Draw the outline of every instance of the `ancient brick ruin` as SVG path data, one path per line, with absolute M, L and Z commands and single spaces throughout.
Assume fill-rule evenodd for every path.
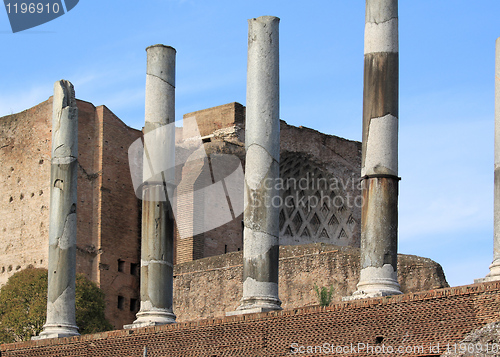
M 104 106 L 95 108 L 92 104 L 77 99 L 79 115 L 78 217 L 77 230 L 77 271 L 99 284 L 106 294 L 107 316 L 116 328 L 131 323 L 138 308 L 140 259 L 140 202 L 134 195 L 128 164 L 127 150 L 131 143 L 141 136 L 141 132 L 127 126 Z M 0 276 L 2 284 L 15 272 L 30 266 L 47 268 L 51 130 L 52 98 L 30 109 L 0 119 L 2 151 L 2 192 L 7 204 L 1 206 L 3 221 L 2 255 L 0 255 Z M 350 184 L 359 176 L 360 154 L 360 143 L 321 133 L 311 129 L 291 126 L 281 120 L 281 172 L 284 179 L 293 177 L 299 180 L 309 174 L 321 179 L 331 177 L 341 178 L 348 186 L 344 188 L 339 182 L 338 188 L 323 194 L 356 196 L 357 185 Z M 283 207 L 280 211 L 280 245 L 299 245 L 313 243 L 322 243 L 359 248 L 360 209 L 339 206 L 335 211 L 319 205 L 308 210 L 304 204 L 291 207 Z M 187 114 L 185 118 L 196 116 L 207 153 L 222 152 L 233 154 L 244 159 L 244 120 L 245 107 L 237 102 Z M 176 239 L 175 259 L 177 264 L 242 250 L 241 215 L 225 225 L 189 238 Z M 177 174 L 181 175 L 180 187 L 191 191 L 200 171 L 195 167 L 181 167 Z M 182 157 L 182 149 L 191 140 L 190 127 L 177 128 L 178 157 Z M 179 208 L 177 224 L 190 225 L 189 219 L 197 206 Z M 307 197 L 320 192 L 310 187 L 299 191 Z
M 106 292 L 107 317 L 116 326 L 132 322 L 138 301 L 140 234 L 138 199 L 133 195 L 123 195 L 119 192 L 133 191 L 128 166 L 127 150 L 129 143 L 141 136 L 141 132 L 128 127 L 104 106 L 96 107 L 87 102 L 77 100 L 79 115 L 78 199 L 77 246 L 77 272 L 82 273 L 99 285 Z M 0 119 L 2 148 L 1 191 L 6 203 L 0 206 L 3 227 L 2 252 L 0 256 L 0 278 L 3 285 L 13 273 L 29 266 L 48 268 L 48 240 L 52 103 L 52 98 L 26 111 Z M 123 309 L 118 308 L 119 295 L 122 299 Z
M 106 297 L 106 316 L 119 331 L 6 345 L 0 348 L 1 356 L 117 356 L 146 354 L 176 356 L 286 356 L 304 347 L 310 356 L 324 355 L 325 342 L 331 347 L 352 346 L 344 355 L 361 356 L 376 354 L 376 348 L 412 346 L 420 349 L 398 353 L 402 355 L 438 356 L 479 328 L 498 321 L 499 286 L 497 272 L 497 251 L 489 276 L 474 285 L 449 289 L 440 264 L 421 257 L 397 255 L 398 148 L 398 0 L 367 0 L 365 35 L 365 71 L 363 144 L 289 125 L 279 119 L 278 18 L 269 16 L 249 20 L 249 52 L 247 108 L 236 102 L 184 115 L 184 128 L 173 128 L 161 134 L 155 131 L 171 124 L 175 115 L 175 49 L 160 44 L 148 48 L 145 128 L 141 131 L 129 128 L 107 109 L 78 100 L 78 136 L 76 262 L 68 258 L 67 269 L 84 273 L 104 290 Z M 2 255 L 0 259 L 2 284 L 16 271 L 29 266 L 46 267 L 54 264 L 48 253 L 48 193 L 54 185 L 50 180 L 49 164 L 59 157 L 50 154 L 51 109 L 58 100 L 56 96 L 24 112 L 0 118 L 3 167 L 0 191 L 4 194 Z M 213 168 L 230 155 L 244 168 L 241 185 L 232 186 L 223 180 L 236 169 L 222 175 Z M 335 286 L 334 305 L 323 309 L 316 306 L 313 283 Z M 208 188 L 219 185 L 226 207 L 224 224 L 214 224 L 221 201 Z M 141 162 L 139 176 L 128 169 L 132 157 Z M 132 156 L 129 148 L 143 142 L 144 146 Z M 245 197 L 240 208 L 234 199 L 234 194 Z M 184 199 L 173 199 L 174 186 Z M 279 199 L 280 205 L 258 205 Z M 46 326 L 55 324 L 49 314 Z M 167 169 L 155 171 L 155 167 L 164 165 Z M 279 181 L 282 186 L 267 185 Z

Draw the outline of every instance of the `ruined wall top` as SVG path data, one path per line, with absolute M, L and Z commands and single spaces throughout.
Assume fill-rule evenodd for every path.
M 230 127 L 237 125 L 243 125 L 245 120 L 245 108 L 242 104 L 235 102 L 231 103 L 206 109 L 185 114 L 184 113 L 183 119 L 195 117 L 199 132 L 202 137 L 213 134 L 217 130 Z M 198 134 L 194 126 L 194 121 L 184 122 L 183 133 L 183 138 L 187 139 L 197 135 Z

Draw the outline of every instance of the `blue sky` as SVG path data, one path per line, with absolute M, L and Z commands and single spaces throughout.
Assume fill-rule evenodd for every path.
M 30 30 L 12 34 L 5 10 L 0 11 L 0 40 L 2 44 L 0 92 L 0 116 L 21 111 L 51 97 L 54 81 L 64 78 L 73 82 L 78 98 L 100 105 L 104 104 L 129 125 L 138 128 L 143 126 L 146 46 L 161 43 L 177 48 L 177 118 L 181 120 L 182 114 L 235 101 L 245 104 L 247 19 L 264 15 L 280 16 L 281 118 L 293 125 L 301 125 L 353 140 L 361 140 L 364 12 L 364 1 L 326 0 L 299 1 L 293 0 L 240 1 L 218 0 L 108 0 L 104 1 L 80 0 L 79 4 L 66 15 Z M 399 4 L 400 36 L 400 199 L 399 252 L 432 258 L 441 264 L 452 286 L 472 283 L 473 279 L 485 276 L 492 259 L 493 195 L 494 63 L 494 42 L 500 35 L 500 2 L 496 0 L 467 1 L 405 0 Z

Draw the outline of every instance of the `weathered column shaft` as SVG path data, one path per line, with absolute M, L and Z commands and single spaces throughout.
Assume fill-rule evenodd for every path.
M 490 268 L 490 276 L 496 276 L 500 280 L 500 38 L 497 38 L 496 43 L 495 77 L 495 133 L 494 156 L 494 257 L 493 262 Z
M 495 105 L 494 154 L 494 224 L 493 261 L 489 268 L 491 270 L 485 278 L 475 279 L 476 284 L 477 283 L 488 281 L 500 280 L 500 38 L 497 38 L 496 43 L 495 66 Z
M 176 52 L 174 48 L 162 45 L 155 45 L 147 48 L 147 65 L 144 146 L 143 173 L 142 235 L 141 252 L 141 307 L 133 324 L 124 327 L 129 328 L 174 323 L 176 318 L 173 312 L 173 254 L 174 220 L 172 208 L 169 201 L 173 194 L 175 155 L 175 80 L 175 58 Z
M 278 293 L 279 233 L 279 204 L 275 203 L 279 193 L 275 185 L 279 177 L 280 133 L 279 110 L 279 18 L 270 16 L 249 19 L 247 85 L 247 101 L 245 135 L 246 159 L 244 200 L 243 292 L 242 304 L 237 308 L 243 312 L 267 311 L 281 309 Z
M 52 149 L 50 199 L 49 251 L 48 278 L 47 319 L 39 338 L 47 338 L 79 335 L 75 317 L 75 292 L 76 272 L 77 186 L 78 130 L 78 112 L 73 85 L 69 81 L 61 80 L 54 83 L 52 134 Z
M 365 49 L 363 111 L 362 175 L 364 204 L 362 209 L 361 248 L 361 269 L 358 290 L 355 294 L 361 297 L 400 294 L 400 289 L 397 279 L 398 183 L 398 83 L 399 79 L 398 30 L 398 0 L 366 0 Z

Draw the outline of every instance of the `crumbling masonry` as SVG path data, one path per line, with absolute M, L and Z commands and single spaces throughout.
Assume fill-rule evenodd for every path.
M 175 115 L 175 49 L 160 44 L 149 47 L 146 92 L 146 123 L 142 133 L 125 126 L 105 108 L 94 108 L 88 103 L 73 100 L 80 110 L 81 118 L 78 139 L 86 149 L 94 147 L 91 159 L 73 153 L 78 181 L 78 219 L 74 216 L 76 270 L 85 272 L 105 290 L 108 316 L 116 327 L 126 326 L 132 328 L 175 322 L 177 309 L 187 311 L 191 302 L 180 297 L 176 290 L 182 287 L 188 292 L 196 274 L 225 269 L 233 274 L 241 268 L 242 301 L 217 311 L 199 312 L 201 316 L 280 310 L 293 291 L 278 292 L 281 276 L 279 246 L 312 243 L 325 243 L 356 248 L 361 244 L 360 265 L 348 264 L 352 269 L 342 275 L 347 282 L 341 291 L 346 295 L 352 294 L 352 279 L 359 280 L 354 298 L 382 296 L 445 286 L 446 282 L 438 264 L 428 268 L 433 280 L 410 289 L 401 288 L 416 279 L 406 274 L 408 267 L 400 268 L 404 279 L 398 282 L 397 231 L 398 162 L 397 155 L 398 107 L 398 8 L 396 0 L 368 0 L 366 4 L 364 108 L 363 113 L 363 144 L 325 135 L 306 128 L 296 128 L 279 121 L 278 18 L 267 16 L 249 20 L 249 41 L 247 107 L 233 103 L 188 114 L 197 121 L 167 132 L 158 130 L 171 124 Z M 171 207 L 168 198 L 174 188 L 195 191 L 199 184 L 204 163 L 184 165 L 193 138 L 201 140 L 207 154 L 228 153 L 237 157 L 245 164 L 245 212 L 219 227 L 180 238 L 179 232 L 188 232 L 194 218 L 195 202 L 182 206 Z M 2 122 L 4 148 L 17 148 L 16 120 L 24 117 L 46 126 L 46 107 L 58 105 L 58 96 L 52 100 Z M 144 137 L 143 182 L 138 200 L 125 192 L 134 193 L 127 164 L 127 150 L 133 141 Z M 15 259 L 20 262 L 19 267 L 47 265 L 47 255 L 35 252 Z M 17 188 L 32 190 L 33 202 L 44 199 L 35 196 L 33 188 L 18 179 L 17 186 L 8 180 L 18 171 L 11 166 L 10 174 L 3 169 L 8 182 L 4 187 L 9 196 Z M 198 266 L 192 261 L 231 252 L 217 268 L 201 260 Z M 18 200 L 13 193 L 8 199 L 12 211 L 28 208 L 22 192 Z M 264 179 L 276 180 L 281 179 L 290 182 L 306 182 L 304 186 L 266 186 Z M 267 205 L 258 209 L 251 203 L 256 199 L 268 201 L 278 197 L 285 203 L 280 206 Z M 32 136 L 25 143 L 36 142 L 45 161 L 47 144 Z M 361 176 L 364 206 L 356 206 L 349 198 L 361 195 L 358 185 Z M 174 208 L 181 217 L 182 227 L 174 227 L 173 215 Z M 40 232 L 27 230 L 29 239 L 37 240 L 44 223 L 40 221 Z M 318 253 L 300 255 L 300 262 L 308 261 L 308 256 L 325 254 L 318 247 Z M 218 291 L 217 282 L 205 283 L 207 291 Z M 333 248 L 327 252 L 334 260 L 342 254 Z M 314 271 L 309 271 L 311 282 L 323 278 Z M 48 172 L 42 170 L 32 176 L 36 179 L 46 177 Z M 228 265 L 234 257 L 241 257 L 241 265 Z M 346 262 L 357 255 L 345 250 L 346 257 Z M 210 197 L 203 197 L 203 208 L 210 204 Z M 12 251 L 14 247 L 6 245 L 4 251 Z M 132 218 L 124 223 L 123 216 Z M 49 269 L 53 260 L 49 256 Z

